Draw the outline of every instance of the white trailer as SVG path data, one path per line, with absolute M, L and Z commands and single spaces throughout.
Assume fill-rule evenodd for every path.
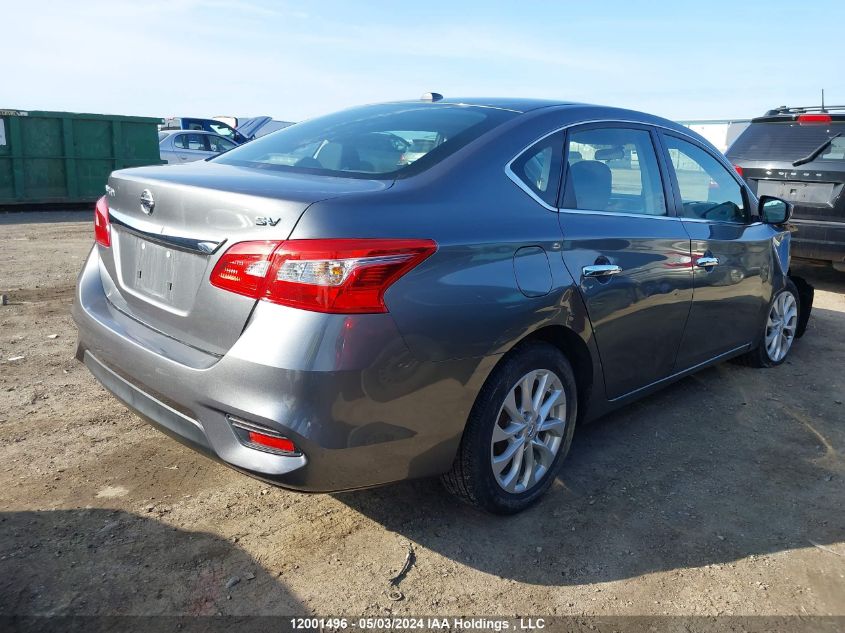
M 720 151 L 724 153 L 742 132 L 750 123 L 750 119 L 731 119 L 729 120 L 703 120 L 677 121 L 681 124 L 698 133 L 714 145 Z

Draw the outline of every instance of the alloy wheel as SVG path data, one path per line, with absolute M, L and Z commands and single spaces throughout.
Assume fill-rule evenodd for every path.
M 784 291 L 775 298 L 769 314 L 766 327 L 765 342 L 766 353 L 771 361 L 779 362 L 785 358 L 795 337 L 798 318 L 798 308 L 796 300 L 791 292 Z
M 529 372 L 512 387 L 500 409 L 493 431 L 491 445 L 491 465 L 497 484 L 509 493 L 525 493 L 539 483 L 551 466 L 561 447 L 566 427 L 566 396 L 561 379 L 551 370 L 540 369 Z

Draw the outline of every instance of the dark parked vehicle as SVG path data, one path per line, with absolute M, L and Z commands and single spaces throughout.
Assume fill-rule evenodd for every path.
M 810 311 L 789 275 L 789 204 L 772 197 L 757 198 L 721 154 L 694 132 L 661 118 L 622 109 L 538 100 L 445 100 L 434 94 L 429 101 L 368 105 L 308 121 L 239 147 L 206 162 L 115 171 L 95 211 L 95 245 L 79 277 L 73 313 L 79 327 L 78 356 L 105 387 L 142 416 L 169 434 L 243 472 L 282 486 L 303 491 L 340 491 L 436 474 L 460 498 L 495 513 L 517 512 L 540 498 L 560 469 L 577 426 L 707 366 L 734 357 L 759 368 L 783 364 Z
M 838 270 L 845 273 L 845 146 L 845 105 L 811 108 L 780 108 L 767 112 L 765 116 L 753 119 L 750 125 L 728 149 L 727 154 L 756 195 L 773 195 L 793 203 L 795 211 L 791 221 L 797 230 L 793 238 L 794 257 L 831 263 Z

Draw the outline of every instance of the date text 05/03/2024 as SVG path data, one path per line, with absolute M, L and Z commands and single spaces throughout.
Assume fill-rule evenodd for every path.
M 366 630 L 374 629 L 383 630 L 443 630 L 466 631 L 528 631 L 544 629 L 546 624 L 544 618 L 492 619 L 479 617 L 475 618 L 445 617 L 368 617 L 355 619 L 331 617 L 317 618 L 291 618 L 290 623 L 294 630 L 312 629 L 341 631 L 349 629 Z

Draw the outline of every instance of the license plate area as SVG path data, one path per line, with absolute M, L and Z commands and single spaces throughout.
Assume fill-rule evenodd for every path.
M 830 204 L 833 198 L 834 184 L 830 183 L 812 183 L 793 181 L 782 181 L 760 180 L 757 189 L 758 195 L 765 195 L 774 196 L 791 202 L 802 203 Z
M 125 288 L 138 299 L 186 313 L 193 307 L 199 287 L 202 282 L 208 260 L 207 256 L 193 253 L 171 247 L 142 238 L 130 232 L 120 230 L 119 235 L 119 249 L 121 279 Z
M 178 264 L 178 251 L 149 242 L 140 239 L 136 249 L 136 259 L 133 273 L 134 289 L 144 294 L 152 296 L 169 304 L 173 304 L 174 294 L 174 284 L 177 284 L 176 292 L 179 290 L 176 275 Z

